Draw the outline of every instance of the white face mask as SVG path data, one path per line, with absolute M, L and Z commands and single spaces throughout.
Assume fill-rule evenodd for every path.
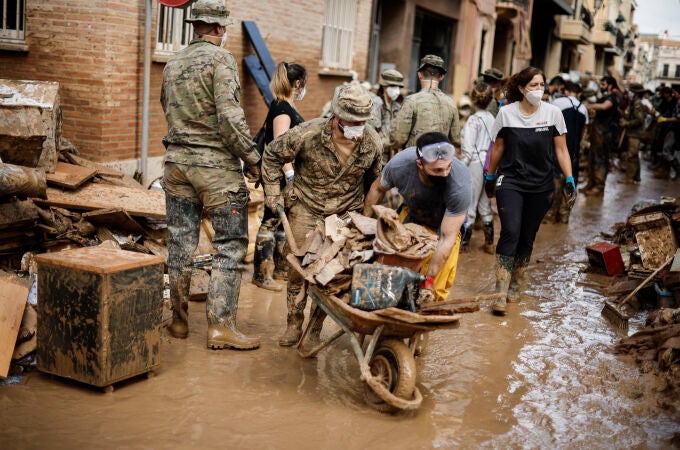
M 363 135 L 365 127 L 365 125 L 355 126 L 344 126 L 338 122 L 339 127 L 343 132 L 345 138 L 352 140 L 356 140 L 360 139 Z
M 220 47 L 224 47 L 225 46 L 227 42 L 228 36 L 225 29 L 225 31 L 221 38 Z
M 540 104 L 543 94 L 543 90 L 535 90 L 531 91 L 525 91 L 525 97 L 532 105 L 536 106 Z
M 296 98 L 297 101 L 299 101 L 303 100 L 306 94 L 306 87 L 303 87 L 299 92 L 299 93 Z
M 388 86 L 385 90 L 387 96 L 393 101 L 397 99 L 399 97 L 400 93 L 400 88 L 397 86 Z

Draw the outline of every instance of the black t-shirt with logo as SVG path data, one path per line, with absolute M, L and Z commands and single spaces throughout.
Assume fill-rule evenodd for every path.
M 546 192 L 554 189 L 554 174 L 553 170 L 555 158 L 554 137 L 567 133 L 565 121 L 560 109 L 545 102 L 541 102 L 536 112 L 530 115 L 525 115 L 519 111 L 519 102 L 515 102 L 500 109 L 492 133 L 494 140 L 498 137 L 503 138 L 504 146 L 504 151 L 497 170 L 499 180 L 497 186 L 524 192 Z

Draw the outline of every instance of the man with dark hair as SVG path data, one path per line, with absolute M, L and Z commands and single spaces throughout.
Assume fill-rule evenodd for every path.
M 563 77 L 560 76 L 556 76 L 551 79 L 547 88 L 549 92 L 550 96 L 549 98 L 551 103 L 558 98 L 562 97 L 564 93 L 565 85 L 565 81 Z
M 247 223 L 249 192 L 243 177 L 242 160 L 250 165 L 249 179 L 258 180 L 260 156 L 252 139 L 239 101 L 240 87 L 237 62 L 231 53 L 224 48 L 229 13 L 224 0 L 198 0 L 193 5 L 191 16 L 187 21 L 194 25 L 195 37 L 186 48 L 171 56 L 164 68 L 161 101 L 168 125 L 168 133 L 163 142 L 166 148 L 165 169 L 162 184 L 165 191 L 168 229 L 168 269 L 173 320 L 167 329 L 174 338 L 188 338 L 188 303 L 192 269 L 192 256 L 198 244 L 200 221 L 205 208 L 215 231 L 212 243 L 217 252 L 213 258 L 206 308 L 208 323 L 207 346 L 212 349 L 231 348 L 245 350 L 259 348 L 259 340 L 245 336 L 235 327 L 242 272 L 240 267 L 248 246 Z
M 452 143 L 459 144 L 461 140 L 458 110 L 452 97 L 445 94 L 438 88 L 447 71 L 444 60 L 436 55 L 427 55 L 421 59 L 418 73 L 421 89 L 418 93 L 408 96 L 404 101 L 401 109 L 394 118 L 391 129 L 390 138 L 393 148 L 399 149 L 414 146 L 417 138 L 422 134 L 428 132 L 439 132 L 444 134 Z
M 614 77 L 606 76 L 600 80 L 599 86 L 602 95 L 595 104 L 587 105 L 588 111 L 596 113 L 591 129 L 588 168 L 588 182 L 581 192 L 587 195 L 603 195 L 607 176 L 609 169 L 609 161 L 610 153 L 617 144 L 619 136 L 618 129 L 619 114 L 618 109 L 619 100 L 615 92 L 619 87 Z
M 422 271 L 426 278 L 419 294 L 419 303 L 446 300 L 455 277 L 461 238 L 461 230 L 472 199 L 472 183 L 470 173 L 463 163 L 454 157 L 455 149 L 447 136 L 439 132 L 428 132 L 418 138 L 416 146 L 405 149 L 393 157 L 385 167 L 380 178 L 374 181 L 366 197 L 364 214 L 370 217 L 373 213 L 372 206 L 380 203 L 385 193 L 395 186 L 405 200 L 398 211 L 402 222 L 420 224 L 439 236 L 437 247 Z

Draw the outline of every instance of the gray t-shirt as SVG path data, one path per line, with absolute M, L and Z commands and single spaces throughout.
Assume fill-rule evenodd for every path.
M 387 190 L 396 187 L 404 199 L 404 203 L 409 209 L 409 215 L 410 221 L 438 230 L 445 215 L 450 216 L 457 216 L 466 213 L 472 200 L 472 186 L 471 175 L 463 163 L 454 157 L 452 164 L 452 169 L 449 175 L 444 189 L 437 186 L 426 186 L 420 181 L 416 161 L 416 147 L 410 147 L 396 154 L 386 165 L 383 169 L 381 180 L 382 187 Z

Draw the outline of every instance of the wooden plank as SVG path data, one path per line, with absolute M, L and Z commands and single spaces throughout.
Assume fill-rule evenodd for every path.
M 397 320 L 409 323 L 454 323 L 459 321 L 461 316 L 459 315 L 423 315 L 397 308 L 391 308 L 380 309 L 372 312 L 380 316 L 387 317 Z
M 503 293 L 494 293 L 492 294 L 487 294 L 463 298 L 445 300 L 443 301 L 427 303 L 427 304 L 421 306 L 421 310 L 427 310 L 436 309 L 442 306 L 447 305 L 452 305 L 459 304 L 480 302 L 498 299 L 507 296 Z
M 243 21 L 242 24 L 244 30 L 247 37 L 250 41 L 269 80 L 273 79 L 276 68 L 276 66 L 257 26 L 256 22 L 252 21 Z
M 21 322 L 26 305 L 29 287 L 17 283 L 7 276 L 0 278 L 0 376 L 5 378 L 8 374 L 10 364 Z
M 54 173 L 47 173 L 46 178 L 48 183 L 69 189 L 76 189 L 89 180 L 97 174 L 97 169 L 60 162 L 58 162 Z
M 11 200 L 5 203 L 0 203 L 0 230 L 7 229 L 15 229 L 20 228 L 25 229 L 34 227 L 38 221 L 39 217 L 37 208 L 32 201 L 28 200 L 21 201 L 19 200 Z
M 110 209 L 105 209 L 88 212 L 82 214 L 83 219 L 88 221 L 95 225 L 104 226 L 118 230 L 139 234 L 145 234 L 144 228 L 137 222 L 122 208 L 114 208 Z
M 91 210 L 117 208 L 124 209 L 129 215 L 162 219 L 166 219 L 165 200 L 165 192 L 155 190 L 142 190 L 131 188 L 92 183 L 85 185 L 76 191 L 64 191 L 60 189 L 47 187 L 47 200 L 33 199 L 36 203 L 62 207 L 70 209 L 85 210 Z

